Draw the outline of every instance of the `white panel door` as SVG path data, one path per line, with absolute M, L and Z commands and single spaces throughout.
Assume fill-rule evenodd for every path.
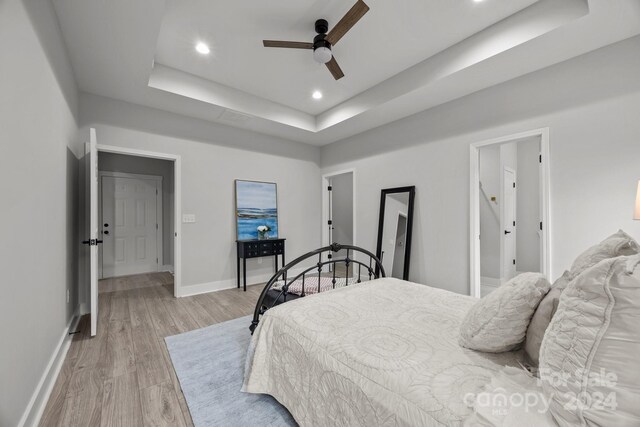
M 103 176 L 102 182 L 103 254 L 103 274 L 104 278 L 158 271 L 159 262 L 158 255 L 158 215 L 157 208 L 158 188 L 158 181 L 153 179 Z
M 503 267 L 502 272 L 502 280 L 507 281 L 516 276 L 516 174 L 514 170 L 505 167 L 503 171 L 503 221 L 501 221 L 503 226 L 502 237 L 503 241 L 502 245 L 503 249 L 502 258 Z
M 90 133 L 89 142 L 86 143 L 83 169 L 84 173 L 84 210 L 83 214 L 84 222 L 84 248 L 81 256 L 85 263 L 85 279 L 87 280 L 89 289 L 90 321 L 91 336 L 95 336 L 97 332 L 98 306 L 98 244 L 102 242 L 99 240 L 98 219 L 98 161 L 97 142 L 95 129 L 91 128 Z

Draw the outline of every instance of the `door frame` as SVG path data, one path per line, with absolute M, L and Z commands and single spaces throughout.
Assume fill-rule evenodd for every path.
M 173 262 L 174 270 L 174 297 L 182 297 L 182 238 L 181 228 L 182 222 L 182 193 L 181 189 L 182 173 L 181 157 L 180 155 L 127 148 L 123 147 L 97 144 L 98 152 L 112 153 L 170 161 L 174 162 L 174 258 Z
M 163 177 L 156 175 L 150 175 L 108 171 L 99 171 L 98 181 L 98 211 L 100 235 L 103 235 L 103 228 L 100 224 L 104 224 L 103 219 L 103 204 L 102 183 L 103 177 L 123 178 L 152 180 L 156 182 L 157 195 L 156 200 L 156 221 L 157 225 L 156 234 L 156 252 L 158 260 L 157 265 L 157 271 L 162 271 L 161 268 L 164 264 L 163 251 L 163 244 L 164 232 L 163 227 L 164 223 L 163 212 Z M 103 250 L 99 247 L 99 278 L 103 279 Z M 163 259 L 163 264 L 158 263 Z
M 499 279 L 501 283 L 505 282 L 506 271 L 505 266 L 506 257 L 505 244 L 505 234 L 501 234 L 506 230 L 507 225 L 505 221 L 506 213 L 506 205 L 504 202 L 506 200 L 505 193 L 505 185 L 504 176 L 505 172 L 513 173 L 514 180 L 517 184 L 517 171 L 508 166 L 502 165 L 500 180 L 501 192 L 501 198 L 503 202 L 500 204 L 500 260 L 500 277 Z M 513 203 L 515 206 L 514 211 L 517 218 L 517 189 L 513 195 Z M 517 245 L 517 232 L 515 226 L 512 235 L 516 243 L 513 244 Z M 515 246 L 514 247 L 517 251 L 517 246 Z
M 479 154 L 479 149 L 490 145 L 514 142 L 533 137 L 539 137 L 541 161 L 540 166 L 540 193 L 541 201 L 540 205 L 541 211 L 540 215 L 543 226 L 541 232 L 541 241 L 542 255 L 540 260 L 542 273 L 550 280 L 553 276 L 551 234 L 552 226 L 550 212 L 551 207 L 550 190 L 550 167 L 549 128 L 545 127 L 473 143 L 470 146 L 470 230 L 469 239 L 470 267 L 470 295 L 481 298 L 480 261 L 480 216 L 479 203 L 480 199 Z
M 334 242 L 329 242 L 329 233 L 327 228 L 329 203 L 329 195 L 327 189 L 329 185 L 329 179 L 335 176 L 351 173 L 352 175 L 352 210 L 353 232 L 352 238 L 353 246 L 357 246 L 356 237 L 357 233 L 356 198 L 356 170 L 353 168 L 323 174 L 321 179 L 322 203 L 321 227 L 322 232 L 321 236 L 322 240 L 322 246 L 328 246 Z

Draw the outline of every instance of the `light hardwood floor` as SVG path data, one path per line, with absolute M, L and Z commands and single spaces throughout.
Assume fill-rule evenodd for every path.
M 88 315 L 82 318 L 79 327 L 80 333 L 75 335 L 41 420 L 40 426 L 193 426 L 192 421 L 167 351 L 163 338 L 251 314 L 263 285 L 249 286 L 246 293 L 236 289 L 177 299 L 173 297 L 172 275 L 166 273 L 155 273 L 100 281 L 98 335 L 90 338 Z

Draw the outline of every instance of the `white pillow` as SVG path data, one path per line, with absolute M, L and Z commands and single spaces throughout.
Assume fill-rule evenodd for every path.
M 540 273 L 524 273 L 512 279 L 476 303 L 468 312 L 462 322 L 460 329 L 459 344 L 464 347 L 475 350 L 494 353 L 509 351 L 515 349 L 524 341 L 528 325 L 540 301 L 548 292 L 550 285 L 546 278 Z
M 551 397 L 550 409 L 556 421 L 562 426 L 584 425 L 613 426 L 640 426 L 640 326 L 640 255 L 604 260 L 581 274 L 566 287 L 561 296 L 558 308 L 545 334 L 540 353 L 540 374 L 544 391 Z
M 562 291 L 565 289 L 569 282 L 568 280 L 569 272 L 565 271 L 563 275 L 555 281 L 548 293 L 542 299 L 535 311 L 532 317 L 526 333 L 524 348 L 527 361 L 531 366 L 537 367 L 539 363 L 539 355 L 541 344 L 547 328 L 550 323 L 552 318 L 556 311 Z
M 572 266 L 569 275 L 569 282 L 585 270 L 595 265 L 603 260 L 625 255 L 634 255 L 640 253 L 640 246 L 633 238 L 620 229 L 618 232 L 610 236 L 598 244 L 591 247 L 577 257 Z

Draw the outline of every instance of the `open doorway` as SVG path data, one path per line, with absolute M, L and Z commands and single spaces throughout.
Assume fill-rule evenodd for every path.
M 324 175 L 322 179 L 323 185 L 323 228 L 322 237 L 324 246 L 334 243 L 346 245 L 355 245 L 356 228 L 355 215 L 355 170 L 347 170 Z M 346 251 L 341 251 L 333 256 L 340 258 L 346 256 Z
M 480 297 L 489 293 L 518 274 L 525 272 L 540 272 L 550 277 L 549 231 L 550 227 L 549 219 L 548 130 L 541 129 L 471 145 L 471 294 Z
M 80 197 L 78 222 L 83 238 L 79 258 L 79 275 L 82 285 L 80 289 L 81 314 L 90 314 L 90 334 L 95 337 L 98 332 L 99 286 L 100 264 L 99 260 L 102 249 L 98 249 L 104 242 L 104 236 L 111 236 L 112 231 L 111 224 L 101 221 L 99 196 L 100 178 L 99 170 L 100 158 L 108 153 L 120 154 L 137 158 L 168 160 L 173 165 L 173 179 L 167 180 L 173 183 L 174 195 L 172 199 L 173 231 L 169 238 L 173 240 L 172 252 L 174 276 L 171 281 L 174 297 L 180 296 L 181 274 L 181 222 L 177 219 L 181 218 L 181 158 L 177 155 L 151 152 L 97 144 L 96 128 L 89 128 L 85 148 L 85 154 L 80 163 L 79 173 L 81 177 L 79 192 Z M 133 210 L 133 224 L 147 222 L 145 215 L 139 216 L 146 208 Z M 114 199 L 114 212 L 112 221 L 118 222 L 115 212 L 119 209 Z M 112 178 L 120 174 L 122 178 L 128 172 L 111 172 Z M 112 184 L 114 194 L 118 184 Z M 156 211 L 163 208 L 156 205 Z
M 99 225 L 103 243 L 100 248 L 99 263 L 100 291 L 119 290 L 142 286 L 145 281 L 132 279 L 108 280 L 149 273 L 173 273 L 174 219 L 174 165 L 173 161 L 112 153 L 100 153 L 99 158 Z
M 181 161 L 180 156 L 111 146 L 98 145 L 98 197 L 99 234 L 103 242 L 100 248 L 98 267 L 100 279 L 99 292 L 106 292 L 150 286 L 156 282 L 173 285 L 174 297 L 180 297 L 181 271 L 181 212 L 180 203 Z

